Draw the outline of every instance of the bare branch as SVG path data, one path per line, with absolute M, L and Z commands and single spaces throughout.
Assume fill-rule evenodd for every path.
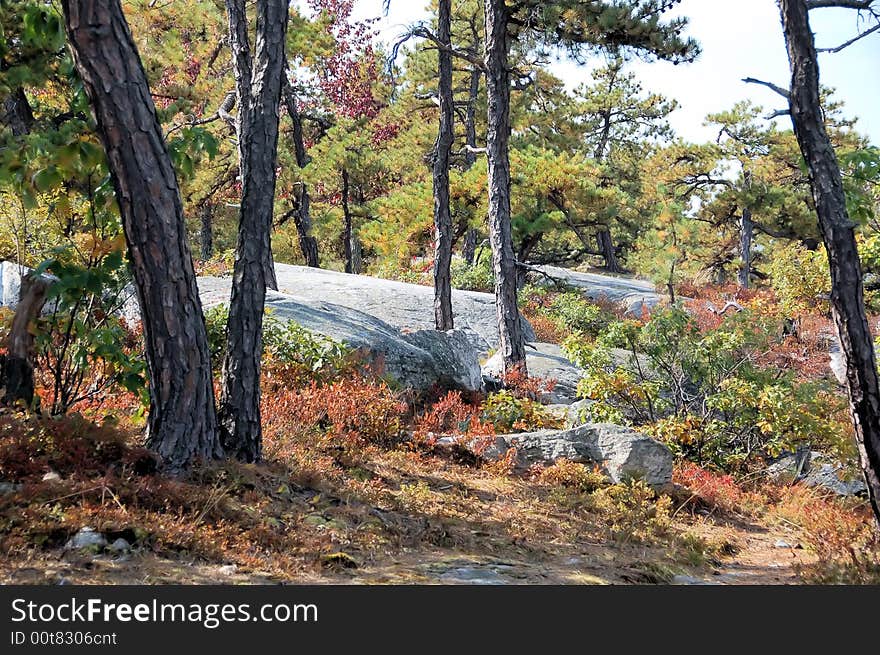
M 743 82 L 765 86 L 788 100 L 790 99 L 789 91 L 773 83 L 749 77 L 741 79 Z
M 808 10 L 823 8 L 845 8 L 861 10 L 868 10 L 874 0 L 807 0 L 806 5 Z
M 877 24 L 849 40 L 833 48 L 818 48 L 816 52 L 825 53 L 837 53 L 841 51 L 865 37 L 876 31 L 880 30 L 880 21 Z

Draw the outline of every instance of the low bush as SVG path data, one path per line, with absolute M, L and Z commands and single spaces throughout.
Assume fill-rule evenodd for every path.
M 353 373 L 359 369 L 362 363 L 357 354 L 345 345 L 310 331 L 291 321 L 277 318 L 267 309 L 263 323 L 263 364 L 267 372 L 287 385 L 297 386 L 312 381 L 329 382 Z M 209 345 L 214 366 L 219 367 L 225 354 L 226 342 L 226 325 L 228 318 L 228 306 L 218 305 L 208 310 L 205 315 Z

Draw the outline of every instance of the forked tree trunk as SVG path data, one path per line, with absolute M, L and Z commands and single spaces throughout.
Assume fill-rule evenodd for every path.
M 223 454 L 217 430 L 207 335 L 187 235 L 178 182 L 167 151 L 143 67 L 118 0 L 62 0 L 65 22 L 76 66 L 92 104 L 100 138 L 106 151 L 142 312 L 146 356 L 150 383 L 150 409 L 147 425 L 147 444 L 162 457 L 165 467 L 178 471 L 199 459 L 220 458 Z
M 497 319 L 499 332 L 499 345 L 505 374 L 518 368 L 525 372 L 526 362 L 525 343 L 517 303 L 517 275 L 511 227 L 509 142 L 510 130 L 510 72 L 508 62 L 508 16 L 505 0 L 485 0 L 486 39 L 485 54 L 488 107 L 488 126 L 487 143 L 489 207 L 488 216 L 489 238 L 492 247 Z
M 276 179 L 276 163 L 281 87 L 285 64 L 285 36 L 289 9 L 286 0 L 257 0 L 255 52 L 252 61 L 248 39 L 248 25 L 244 0 L 226 0 L 238 100 L 237 130 L 242 188 L 240 216 L 227 329 L 227 350 L 223 365 L 223 375 L 219 414 L 224 446 L 228 454 L 246 462 L 258 461 L 262 454 L 260 391 L 263 316 L 266 288 L 277 288 L 271 250 L 271 236 Z
M 613 273 L 621 273 L 623 270 L 619 263 L 616 252 L 611 233 L 608 228 L 600 228 L 597 234 L 597 240 L 598 248 L 604 260 L 604 269 Z
M 449 50 L 438 48 L 439 66 L 439 78 L 438 91 L 440 112 L 439 129 L 434 153 L 433 174 L 435 241 L 434 266 L 434 309 L 436 330 L 453 330 L 453 317 L 451 297 L 451 266 L 453 231 L 450 202 L 449 164 L 453 138 L 453 119 L 452 55 Z M 438 37 L 441 43 L 451 45 L 451 0 L 438 0 Z
M 301 182 L 296 193 L 296 205 L 293 216 L 301 251 L 307 266 L 320 268 L 317 239 L 311 235 L 310 197 L 308 187 L 305 182 Z M 303 133 L 302 117 L 299 111 L 296 94 L 285 74 L 283 82 L 283 97 L 287 111 L 292 123 L 293 131 L 294 150 L 298 168 L 303 169 L 309 164 L 310 158 L 307 153 Z
M 795 133 L 807 165 L 820 228 L 828 255 L 832 286 L 831 295 L 832 311 L 846 365 L 846 382 L 861 464 L 867 484 L 870 502 L 876 518 L 880 522 L 880 387 L 872 335 L 866 318 L 862 272 L 854 232 L 855 224 L 848 216 L 840 169 L 831 143 L 825 128 L 819 93 L 819 73 L 814 38 L 810 28 L 807 5 L 804 0 L 781 0 L 780 7 L 791 69 L 790 110 Z
M 46 300 L 47 293 L 52 281 L 44 276 L 30 273 L 22 279 L 19 297 L 6 345 L 7 352 L 3 358 L 0 385 L 5 387 L 3 402 L 8 405 L 22 403 L 26 406 L 32 406 L 34 398 L 34 370 L 33 361 L 34 339 L 33 323 L 38 319 Z

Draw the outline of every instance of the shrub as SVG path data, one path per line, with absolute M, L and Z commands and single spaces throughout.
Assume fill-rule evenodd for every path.
M 287 384 L 297 385 L 312 380 L 324 382 L 331 381 L 352 373 L 359 368 L 360 362 L 354 352 L 346 346 L 329 338 L 314 333 L 291 321 L 276 318 L 267 310 L 263 323 L 263 363 L 267 371 Z M 226 325 L 228 318 L 228 306 L 218 305 L 208 310 L 205 315 L 210 350 L 214 365 L 218 366 L 224 357 L 226 345 Z
M 539 403 L 528 398 L 519 398 L 510 391 L 503 390 L 498 392 L 490 394 L 483 405 L 482 420 L 494 426 L 496 432 L 520 432 L 548 428 L 561 427 L 561 420 L 553 416 Z
M 117 387 L 137 395 L 144 407 L 148 402 L 146 364 L 142 356 L 140 338 L 118 315 L 130 295 L 130 275 L 124 259 L 121 239 L 110 241 L 92 239 L 86 243 L 83 239 L 75 253 L 67 249 L 56 249 L 56 257 L 41 264 L 37 272 L 49 271 L 56 277 L 47 294 L 47 305 L 52 310 L 38 319 L 36 328 L 35 353 L 38 381 L 43 388 L 41 396 L 46 402 L 50 415 L 64 414 L 78 403 L 99 399 Z
M 569 331 L 593 337 L 597 336 L 606 328 L 613 318 L 598 306 L 584 299 L 580 293 L 572 291 L 560 294 L 555 297 L 548 308 L 548 315 Z
M 590 468 L 581 463 L 572 462 L 563 458 L 542 469 L 538 475 L 538 481 L 547 485 L 570 488 L 579 493 L 590 493 L 608 485 L 608 477 L 597 467 Z
M 642 480 L 630 480 L 624 483 L 606 487 L 596 491 L 590 496 L 593 509 L 599 512 L 608 523 L 608 527 L 613 538 L 624 541 L 649 542 L 666 534 L 672 525 L 671 509 L 672 503 L 671 499 L 665 495 L 658 497 L 655 491 Z
M 267 431 L 276 442 L 299 436 L 311 434 L 330 439 L 341 439 L 349 442 L 391 445 L 398 442 L 402 436 L 403 421 L 406 405 L 385 382 L 360 375 L 351 375 L 324 385 L 314 380 L 306 387 L 299 389 L 279 389 L 274 391 L 270 402 L 264 403 L 264 419 Z
M 781 307 L 787 318 L 794 318 L 820 308 L 823 313 L 828 311 L 828 304 L 827 300 L 831 286 L 827 257 L 824 247 L 820 247 L 815 250 L 809 250 L 799 243 L 788 243 L 774 249 L 768 259 L 768 271 L 771 285 L 779 300 Z
M 571 358 L 587 372 L 578 387 L 580 396 L 598 401 L 591 407 L 591 414 L 599 420 L 638 425 L 669 445 L 679 457 L 728 470 L 738 469 L 757 459 L 774 456 L 807 443 L 843 454 L 849 452 L 850 427 L 842 412 L 843 396 L 833 394 L 824 382 L 798 382 L 792 373 L 762 369 L 758 364 L 770 347 L 770 331 L 764 321 L 747 312 L 725 318 L 715 329 L 701 330 L 693 316 L 677 307 L 656 313 L 644 326 L 628 321 L 611 323 L 594 342 L 572 338 L 563 345 Z M 606 346 L 626 344 L 631 354 L 623 366 L 615 361 Z
M 479 406 L 464 402 L 460 391 L 451 391 L 424 411 L 416 422 L 414 435 L 417 439 L 428 440 L 440 435 L 489 435 L 494 433 L 494 426 L 483 422 Z
M 491 258 L 484 256 L 472 266 L 462 259 L 454 258 L 451 264 L 451 279 L 453 288 L 486 292 L 492 292 L 494 288 L 494 274 L 492 270 Z

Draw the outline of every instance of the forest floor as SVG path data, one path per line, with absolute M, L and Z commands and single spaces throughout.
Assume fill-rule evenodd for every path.
M 60 479 L 46 480 L 20 465 L 16 491 L 0 494 L 0 582 L 7 584 L 123 583 L 132 584 L 280 583 L 383 584 L 792 584 L 826 578 L 827 538 L 817 543 L 809 518 L 839 527 L 838 541 L 851 541 L 845 517 L 858 517 L 858 526 L 864 526 L 864 507 L 845 506 L 805 488 L 769 486 L 747 492 L 731 486 L 727 477 L 706 478 L 712 490 L 678 484 L 662 495 L 639 485 L 585 487 L 578 469 L 562 466 L 523 476 L 432 451 L 371 446 L 340 450 L 315 443 L 301 444 L 261 465 L 226 464 L 199 472 L 187 480 L 171 480 L 154 473 L 100 470 L 102 466 L 57 466 Z M 129 542 L 132 550 L 115 556 L 102 549 L 71 551 L 64 544 L 84 526 Z M 88 457 L 90 434 L 64 446 L 79 457 Z M 11 449 L 0 449 L 0 469 L 9 481 Z M 97 441 L 96 458 L 107 451 L 105 433 Z

